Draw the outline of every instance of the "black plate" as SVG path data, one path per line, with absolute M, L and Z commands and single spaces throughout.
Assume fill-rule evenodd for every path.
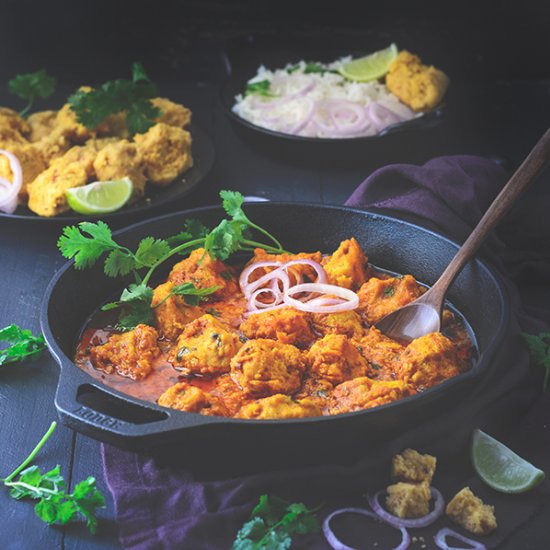
M 169 185 L 162 187 L 148 184 L 145 197 L 114 212 L 96 216 L 92 215 L 82 215 L 71 211 L 52 217 L 39 216 L 26 207 L 19 206 L 13 215 L 0 212 L 0 219 L 20 220 L 36 222 L 43 222 L 65 224 L 76 223 L 86 220 L 100 219 L 117 221 L 126 220 L 133 217 L 143 217 L 163 206 L 174 202 L 184 197 L 190 193 L 203 181 L 210 171 L 214 163 L 215 153 L 213 142 L 206 132 L 201 128 L 194 125 L 189 129 L 192 136 L 192 153 L 194 161 L 194 165 Z
M 206 465 L 208 460 L 223 456 L 225 461 L 235 459 L 238 464 L 256 468 L 266 464 L 311 463 L 321 460 L 348 460 L 380 443 L 405 434 L 414 427 L 447 414 L 467 402 L 476 385 L 499 377 L 499 364 L 492 364 L 492 356 L 500 342 L 509 313 L 508 298 L 500 280 L 482 260 L 469 262 L 454 282 L 448 295 L 449 299 L 466 318 L 474 331 L 481 358 L 471 370 L 414 396 L 372 409 L 333 416 L 283 420 L 249 420 L 208 416 L 169 409 L 131 397 L 103 384 L 75 366 L 72 359 L 81 331 L 92 314 L 131 281 L 105 278 L 100 264 L 89 270 L 75 270 L 70 261 L 55 275 L 45 294 L 41 315 L 41 326 L 49 348 L 61 368 L 55 403 L 62 422 L 72 428 L 92 437 L 126 447 L 140 449 L 180 447 L 188 460 Z M 411 273 L 424 283 L 433 284 L 458 250 L 458 245 L 438 234 L 399 219 L 352 208 L 312 204 L 270 203 L 248 203 L 245 210 L 252 220 L 261 220 L 262 226 L 280 239 L 285 249 L 333 251 L 343 239 L 355 236 L 367 252 L 372 263 L 398 273 Z M 166 237 L 180 231 L 184 218 L 196 218 L 212 228 L 224 215 L 222 208 L 212 207 L 178 212 L 133 225 L 116 233 L 119 242 L 132 248 L 145 236 Z
M 349 54 L 356 59 L 388 45 L 376 47 L 368 51 L 353 51 L 318 49 L 296 45 L 294 51 L 278 47 L 269 51 L 263 51 L 261 46 L 257 49 L 255 40 L 250 36 L 248 40 L 242 37 L 237 48 L 232 44 L 233 48 L 226 47 L 225 60 L 228 75 L 220 90 L 220 103 L 225 113 L 234 123 L 252 133 L 295 143 L 326 145 L 362 146 L 364 153 L 366 145 L 386 142 L 388 137 L 401 134 L 416 139 L 418 131 L 430 129 L 440 124 L 446 110 L 446 102 L 442 103 L 435 109 L 411 120 L 386 126 L 379 134 L 372 136 L 341 138 L 319 138 L 293 135 L 275 131 L 258 126 L 234 113 L 232 109 L 235 103 L 235 96 L 244 92 L 248 80 L 254 76 L 260 63 L 272 70 L 283 67 L 288 63 L 295 63 L 301 59 L 308 61 L 329 62 Z

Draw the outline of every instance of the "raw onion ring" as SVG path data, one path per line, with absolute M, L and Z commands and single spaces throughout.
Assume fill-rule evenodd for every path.
M 377 102 L 372 102 L 367 106 L 366 111 L 376 128 L 378 132 L 379 132 L 389 125 L 406 120 L 406 119 L 387 107 Z
M 420 518 L 401 518 L 386 511 L 379 502 L 379 497 L 384 491 L 379 491 L 373 495 L 368 494 L 368 501 L 374 512 L 381 518 L 387 522 L 397 527 L 416 528 L 425 527 L 432 524 L 442 515 L 444 507 L 444 500 L 442 494 L 436 489 L 430 486 L 431 495 L 434 500 L 434 509 L 426 515 Z
M 336 516 L 345 513 L 355 513 L 368 516 L 380 522 L 381 518 L 374 513 L 366 509 L 349 507 L 351 508 L 344 508 L 334 511 L 325 518 L 322 527 L 323 533 L 330 546 L 335 550 L 357 550 L 354 548 L 343 544 L 335 535 L 330 526 L 330 521 Z M 393 550 L 406 550 L 410 543 L 410 537 L 405 528 L 389 524 L 393 527 L 401 531 L 402 537 L 402 542 Z
M 22 169 L 19 161 L 14 154 L 6 150 L 0 149 L 0 154 L 5 155 L 8 159 L 13 177 L 13 181 L 11 182 L 4 178 L 0 178 L 0 210 L 6 213 L 12 214 L 16 210 L 18 203 L 18 195 L 23 183 L 23 178 Z
M 334 285 L 317 283 L 305 283 L 293 286 L 286 291 L 283 296 L 284 302 L 300 310 L 315 313 L 331 313 L 352 310 L 357 308 L 359 304 L 359 298 L 356 293 L 348 289 Z M 322 306 L 315 303 L 311 306 L 308 301 L 300 300 L 292 297 L 292 294 L 300 293 L 302 292 L 317 293 L 327 295 L 328 298 L 338 297 L 343 299 L 342 303 Z
M 486 546 L 482 543 L 464 536 L 457 532 L 449 528 L 442 528 L 434 537 L 434 541 L 436 545 L 440 548 L 444 550 L 486 550 Z M 467 549 L 460 547 L 452 546 L 454 547 L 449 546 L 446 541 L 447 536 L 451 536 L 467 544 L 471 544 L 471 547 Z

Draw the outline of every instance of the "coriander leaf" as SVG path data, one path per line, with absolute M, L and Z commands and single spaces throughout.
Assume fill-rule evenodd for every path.
M 315 62 L 307 62 L 304 71 L 305 74 L 314 73 L 322 73 L 327 72 L 327 69 L 320 64 Z
M 0 330 L 0 342 L 6 342 L 12 345 L 0 350 L 0 365 L 17 362 L 27 359 L 32 359 L 39 355 L 46 347 L 43 335 L 34 336 L 30 330 L 20 328 L 19 326 L 12 324 Z
M 217 227 L 212 230 L 206 238 L 204 246 L 205 250 L 209 253 L 212 258 L 216 258 L 221 260 L 225 260 L 233 253 L 239 250 L 243 239 L 243 229 L 242 224 L 223 219 Z
M 35 506 L 35 511 L 38 517 L 48 524 L 58 524 L 63 525 L 76 519 L 78 513 L 85 518 L 90 532 L 95 533 L 97 528 L 97 509 L 106 505 L 102 493 L 95 486 L 95 480 L 92 476 L 76 485 L 73 493 L 67 493 L 65 482 L 61 474 L 59 465 L 43 474 L 36 465 L 25 468 L 32 460 L 55 430 L 56 425 L 53 421 L 49 429 L 27 458 L 8 476 L 2 480 L 4 486 L 10 489 L 10 495 L 15 499 L 28 498 L 38 501 Z M 18 474 L 19 478 L 15 479 Z
M 243 525 L 237 534 L 237 539 L 250 539 L 253 541 L 258 541 L 266 534 L 267 530 L 265 523 L 261 517 L 254 517 Z
M 54 93 L 56 85 L 56 79 L 48 74 L 46 70 L 41 70 L 34 73 L 21 74 L 16 76 L 8 82 L 9 91 L 21 98 L 28 101 L 27 106 L 20 112 L 21 116 L 26 116 L 30 110 L 34 102 L 37 97 L 44 98 L 48 97 Z
M 209 295 L 212 294 L 221 288 L 220 286 L 213 286 L 205 288 L 196 288 L 194 284 L 189 282 L 172 287 L 167 297 L 165 298 L 154 307 L 156 307 L 165 301 L 169 296 L 176 295 L 182 296 L 187 304 L 196 306 Z
M 142 266 L 151 267 L 162 258 L 170 252 L 171 248 L 167 241 L 160 239 L 155 239 L 152 237 L 147 237 L 141 241 L 135 254 L 136 259 Z
M 75 113 L 79 122 L 88 128 L 93 129 L 100 125 L 107 116 L 121 112 L 126 112 L 126 123 L 131 133 L 142 133 L 155 123 L 155 119 L 160 116 L 161 111 L 151 103 L 150 99 L 157 95 L 156 88 L 152 82 L 146 77 L 143 67 L 135 63 L 132 68 L 132 80 L 120 79 L 106 82 L 96 89 L 90 91 L 78 90 L 68 98 L 68 102 Z
M 261 95 L 267 97 L 275 97 L 277 96 L 270 91 L 270 84 L 269 80 L 265 80 L 247 84 L 244 94 L 246 96 L 252 94 L 256 94 Z
M 123 276 L 126 275 L 136 268 L 136 262 L 134 256 L 127 251 L 119 249 L 113 249 L 108 255 L 105 260 L 104 269 L 105 274 L 111 277 Z
M 116 326 L 119 329 L 126 331 L 134 329 L 137 325 L 141 324 L 154 325 L 155 319 L 150 304 L 140 301 L 132 302 L 123 310 L 125 312 L 120 316 Z
M 150 80 L 145 71 L 143 65 L 139 62 L 134 62 L 132 65 L 132 81 L 135 82 L 145 81 L 150 82 Z
M 244 221 L 248 222 L 248 218 L 244 213 L 242 209 L 242 205 L 244 204 L 244 198 L 242 194 L 238 192 L 226 190 L 220 190 L 220 196 L 222 199 L 222 205 L 227 214 L 235 220 Z
M 543 387 L 546 391 L 550 382 L 550 332 L 543 332 L 536 335 L 525 333 L 521 333 L 528 347 L 532 359 L 536 364 L 541 366 L 546 369 L 546 370 L 543 382 Z
M 123 292 L 121 296 L 121 303 L 129 303 L 133 301 L 142 301 L 150 304 L 152 300 L 153 296 L 153 289 L 143 284 L 139 285 L 131 284 Z
M 56 244 L 64 257 L 70 259 L 74 257 L 75 267 L 79 269 L 90 267 L 99 259 L 103 253 L 118 249 L 122 249 L 112 238 L 112 233 L 108 225 L 101 221 L 97 222 L 81 222 L 77 226 L 67 226 L 63 229 L 63 233 Z

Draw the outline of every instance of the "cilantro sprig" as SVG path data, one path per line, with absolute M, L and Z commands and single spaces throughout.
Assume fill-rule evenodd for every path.
M 154 124 L 154 120 L 161 115 L 161 111 L 151 103 L 150 99 L 157 95 L 156 87 L 149 79 L 141 63 L 133 63 L 132 68 L 132 80 L 120 79 L 106 82 L 96 89 L 90 91 L 78 90 L 68 98 L 68 102 L 75 113 L 79 122 L 90 129 L 96 128 L 107 116 L 125 111 L 126 125 L 132 134 L 145 132 Z
M 63 256 L 74 261 L 76 270 L 92 267 L 103 255 L 104 259 L 103 270 L 109 278 L 133 274 L 135 282 L 124 289 L 119 300 L 105 305 L 104 310 L 122 308 L 123 312 L 118 323 L 119 328 L 128 330 L 140 323 L 151 324 L 154 319 L 151 305 L 153 294 L 149 281 L 157 269 L 174 255 L 185 255 L 198 248 L 202 248 L 214 259 L 225 260 L 236 252 L 251 251 L 259 247 L 274 254 L 285 252 L 280 242 L 267 231 L 250 220 L 242 209 L 244 198 L 239 192 L 221 190 L 220 195 L 224 209 L 230 218 L 224 219 L 210 231 L 197 220 L 188 220 L 184 225 L 184 231 L 166 239 L 147 237 L 141 240 L 135 252 L 114 241 L 110 227 L 103 222 L 82 222 L 75 226 L 66 226 L 57 244 Z M 190 282 L 172 288 L 170 295 L 181 295 L 187 303 L 195 305 L 219 288 L 213 287 L 198 289 Z M 268 244 L 254 240 L 251 235 L 252 229 L 269 239 Z M 143 276 L 139 271 L 147 269 Z
M 0 330 L 0 342 L 5 342 L 12 345 L 0 350 L 0 365 L 22 361 L 26 359 L 33 359 L 39 355 L 46 347 L 43 335 L 34 336 L 31 330 L 23 329 L 14 324 L 12 324 Z
M 232 546 L 232 550 L 284 550 L 292 547 L 292 534 L 300 534 L 317 533 L 320 529 L 320 525 L 315 513 L 319 508 L 309 509 L 302 503 L 292 503 L 275 496 L 262 495 L 258 503 L 252 511 L 249 519 L 238 532 Z
M 56 85 L 56 79 L 52 76 L 48 74 L 46 70 L 42 70 L 32 73 L 21 74 L 17 75 L 8 82 L 8 88 L 10 92 L 27 101 L 27 105 L 20 112 L 21 116 L 26 117 L 31 109 L 34 103 L 37 98 L 46 98 L 54 93 Z
M 537 335 L 525 333 L 521 333 L 529 349 L 531 357 L 535 364 L 539 365 L 546 369 L 543 384 L 544 391 L 548 388 L 550 381 L 550 332 L 542 332 Z
M 10 495 L 17 500 L 28 498 L 38 501 L 35 506 L 35 512 L 41 520 L 51 525 L 55 524 L 64 525 L 69 522 L 78 520 L 79 516 L 83 517 L 89 530 L 92 534 L 96 534 L 98 522 L 96 517 L 97 509 L 105 507 L 105 500 L 103 494 L 97 489 L 95 479 L 91 476 L 76 484 L 72 492 L 67 491 L 66 483 L 60 472 L 59 465 L 43 474 L 37 465 L 28 466 L 56 429 L 55 420 L 40 441 L 26 459 L 9 475 L 0 481 L 10 490 Z
M 247 84 L 244 95 L 247 96 L 253 94 L 260 95 L 266 97 L 277 97 L 270 89 L 270 80 L 263 80 Z

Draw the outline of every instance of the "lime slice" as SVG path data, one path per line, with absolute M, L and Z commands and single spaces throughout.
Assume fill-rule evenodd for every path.
M 127 177 L 119 180 L 105 181 L 98 181 L 79 187 L 68 189 L 66 193 L 68 204 L 75 211 L 82 214 L 97 214 L 113 212 L 121 208 L 129 199 L 132 193 L 133 187 L 132 181 Z
M 524 459 L 519 456 L 506 446 L 479 429 L 474 431 L 471 450 L 474 469 L 484 482 L 494 489 L 506 493 L 521 493 L 533 488 L 544 479 L 545 473 Z
M 341 66 L 338 72 L 348 79 L 354 81 L 364 82 L 380 78 L 386 74 L 392 61 L 397 57 L 398 51 L 396 44 L 392 43 L 388 48 L 375 52 L 367 56 L 355 59 Z

